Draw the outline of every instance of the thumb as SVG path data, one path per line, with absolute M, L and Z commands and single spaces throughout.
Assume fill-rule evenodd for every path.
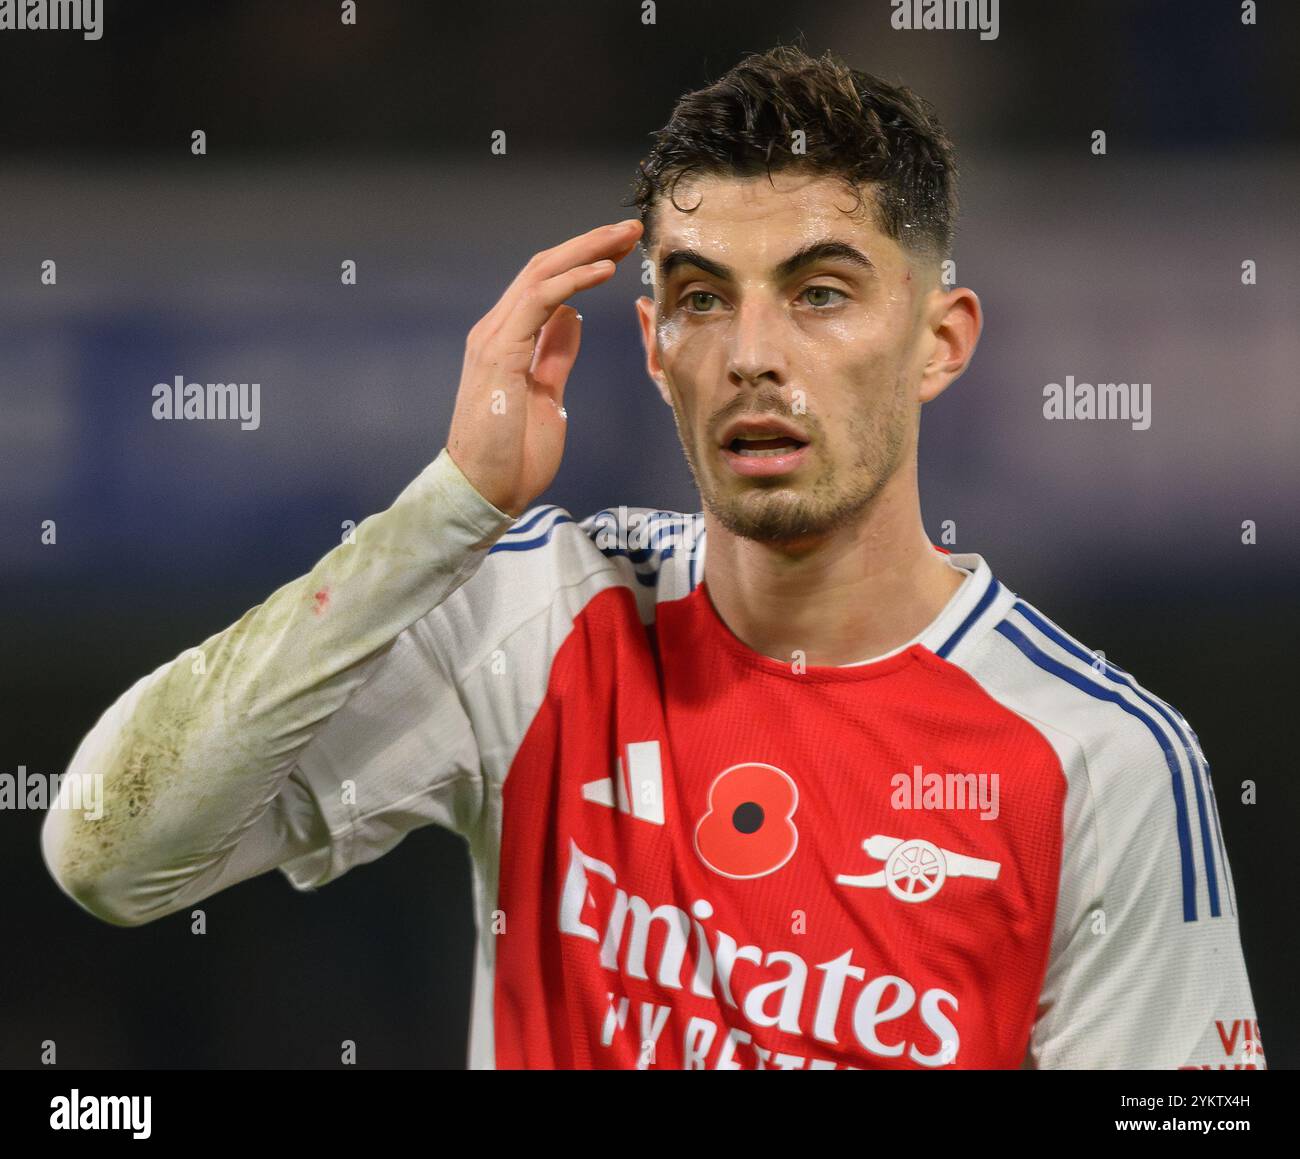
M 572 306 L 560 305 L 540 331 L 530 375 L 550 396 L 557 405 L 562 404 L 565 385 L 578 353 L 581 341 L 581 316 Z

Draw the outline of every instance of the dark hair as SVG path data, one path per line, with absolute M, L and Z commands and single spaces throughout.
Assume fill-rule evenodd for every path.
M 640 164 L 632 202 L 643 224 L 642 246 L 647 254 L 653 248 L 656 206 L 661 195 L 672 200 L 677 183 L 688 174 L 748 177 L 790 169 L 841 177 L 862 204 L 862 184 L 873 184 L 876 221 L 880 229 L 911 253 L 936 262 L 949 256 L 957 214 L 956 167 L 954 149 L 929 103 L 905 87 L 892 85 L 847 66 L 829 52 L 816 60 L 796 46 L 780 45 L 765 52 L 748 55 L 713 84 L 680 97 L 666 126 L 652 135 L 653 149 Z M 805 153 L 791 153 L 794 131 L 803 129 Z

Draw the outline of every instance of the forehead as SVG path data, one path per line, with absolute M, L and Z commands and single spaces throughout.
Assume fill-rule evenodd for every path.
M 843 180 L 823 175 L 779 172 L 748 177 L 707 175 L 682 178 L 671 197 L 662 195 L 656 202 L 652 259 L 675 249 L 694 249 L 733 266 L 755 263 L 766 266 L 811 243 L 829 238 L 853 242 L 866 250 L 877 264 L 901 253 L 895 242 L 877 228 L 871 187 L 862 186 L 862 205 Z

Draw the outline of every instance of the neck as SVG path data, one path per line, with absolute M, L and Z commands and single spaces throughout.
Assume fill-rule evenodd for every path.
M 756 652 L 787 662 L 799 652 L 805 664 L 832 666 L 866 660 L 890 652 L 914 638 L 934 620 L 963 581 L 964 574 L 932 547 L 923 529 L 914 462 L 900 467 L 854 524 L 797 544 L 766 544 L 735 536 L 705 511 L 708 547 L 703 568 L 706 592 L 720 618 L 736 637 Z

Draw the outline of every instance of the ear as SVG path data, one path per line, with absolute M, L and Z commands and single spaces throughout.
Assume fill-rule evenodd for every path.
M 671 407 L 672 401 L 658 357 L 655 329 L 655 303 L 653 297 L 641 296 L 635 302 L 645 352 L 648 375 L 655 383 L 663 401 Z
M 935 398 L 963 373 L 972 358 L 982 330 L 982 309 L 977 295 L 971 289 L 959 287 L 943 293 L 935 292 L 933 305 L 927 308 L 927 322 L 933 338 L 931 353 L 922 371 L 918 400 L 924 404 Z

